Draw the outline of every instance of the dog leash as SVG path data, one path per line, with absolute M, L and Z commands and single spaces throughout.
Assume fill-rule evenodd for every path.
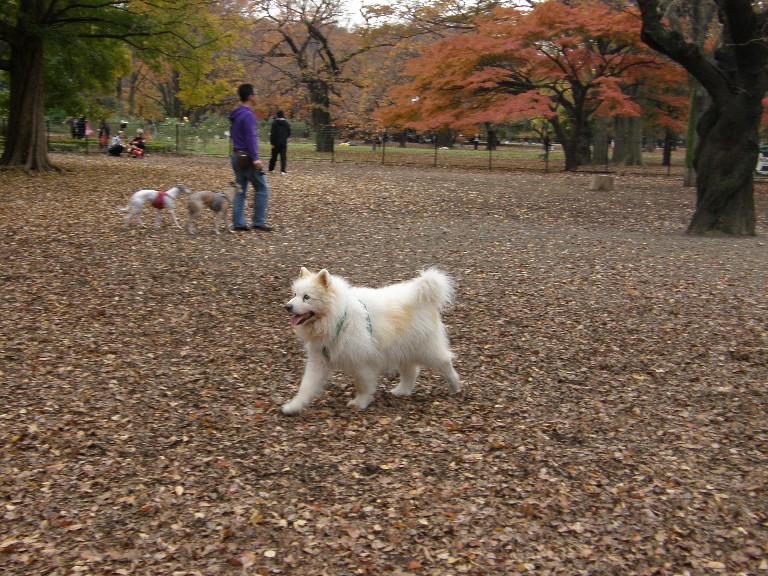
M 347 310 L 345 310 L 344 314 L 337 324 L 335 334 L 330 344 L 322 348 L 322 353 L 326 360 L 330 361 L 330 356 L 329 347 L 333 345 L 337 339 L 347 319 Z M 360 300 L 358 300 L 366 313 L 366 317 L 367 329 L 370 337 L 372 338 L 372 324 L 370 315 L 365 304 Z

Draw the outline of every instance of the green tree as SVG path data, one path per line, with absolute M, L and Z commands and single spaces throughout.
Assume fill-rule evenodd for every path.
M 122 0 L 13 0 L 0 4 L 0 69 L 7 72 L 9 80 L 9 108 L 8 135 L 0 166 L 20 166 L 28 170 L 46 170 L 55 168 L 48 158 L 44 125 L 45 105 L 45 79 L 54 68 L 62 81 L 79 73 L 70 66 L 83 61 L 77 53 L 83 51 L 86 41 L 93 58 L 101 57 L 104 65 L 100 76 L 110 78 L 117 63 L 113 59 L 120 49 L 117 43 L 129 46 L 145 54 L 157 54 L 172 58 L 193 53 L 192 49 L 206 44 L 209 8 L 214 2 L 210 0 L 188 0 L 180 2 L 169 0 L 133 0 L 129 3 Z

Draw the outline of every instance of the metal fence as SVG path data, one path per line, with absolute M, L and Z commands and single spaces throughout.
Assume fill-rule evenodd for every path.
M 541 141 L 520 139 L 500 142 L 491 148 L 483 141 L 461 141 L 445 146 L 436 141 L 402 140 L 398 141 L 390 137 L 380 137 L 364 140 L 333 138 L 334 144 L 329 151 L 318 151 L 314 143 L 298 140 L 289 144 L 289 157 L 295 160 L 326 161 L 340 163 L 372 163 L 384 165 L 395 165 L 454 168 L 481 170 L 551 172 L 564 172 L 566 164 L 564 151 L 560 143 L 553 143 L 545 147 Z M 632 165 L 613 162 L 614 147 L 622 148 L 623 143 L 614 141 L 608 147 L 607 155 L 601 162 L 596 162 L 591 154 L 594 147 L 590 141 L 579 147 L 590 154 L 590 158 L 584 159 L 577 170 L 584 172 L 609 173 L 613 172 L 663 175 L 684 174 L 685 149 L 676 145 L 669 150 L 666 160 L 663 148 L 657 144 L 637 143 L 636 149 L 642 150 L 640 161 Z
M 288 150 L 289 160 L 340 163 L 353 163 L 481 170 L 549 172 L 562 172 L 565 168 L 565 156 L 561 144 L 553 143 L 546 149 L 540 141 L 519 139 L 501 142 L 489 149 L 486 143 L 473 141 L 455 142 L 450 146 L 444 146 L 436 142 L 403 140 L 397 141 L 386 134 L 370 139 L 347 139 L 339 137 L 334 128 L 329 128 L 319 139 L 316 135 L 290 139 Z M 129 140 L 140 127 L 148 138 L 147 153 L 152 154 L 227 156 L 231 152 L 225 119 L 218 123 L 210 123 L 203 127 L 172 121 L 161 123 L 129 124 L 109 123 L 109 129 L 112 136 L 122 128 Z M 613 141 L 606 160 L 598 163 L 588 159 L 579 166 L 578 171 L 590 172 L 656 175 L 683 175 L 685 150 L 678 146 L 669 151 L 666 163 L 662 147 L 655 144 L 642 146 L 641 162 L 628 165 L 614 162 L 611 156 L 614 147 L 617 143 Z M 46 126 L 49 150 L 92 154 L 105 152 L 98 139 L 98 126 L 89 125 L 91 131 L 81 135 L 73 133 L 71 122 L 57 122 L 47 121 Z M 260 136 L 262 157 L 269 155 L 268 123 L 262 123 Z M 0 146 L 3 142 L 7 124 L 5 118 L 0 118 Z M 595 148 L 586 142 L 582 149 L 588 152 Z M 320 150 L 316 142 L 326 143 L 325 150 Z

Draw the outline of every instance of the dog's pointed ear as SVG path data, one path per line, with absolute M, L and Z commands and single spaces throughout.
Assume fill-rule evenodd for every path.
M 328 288 L 330 284 L 331 279 L 330 274 L 326 269 L 322 269 L 317 275 L 317 280 L 320 285 L 324 288 Z
M 301 267 L 300 271 L 299 278 L 304 278 L 311 275 L 313 274 L 305 267 Z

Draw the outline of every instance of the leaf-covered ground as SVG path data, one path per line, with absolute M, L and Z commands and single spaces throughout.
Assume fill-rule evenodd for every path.
M 768 253 L 765 184 L 758 184 L 759 232 L 757 239 L 691 238 L 682 234 L 692 212 L 693 194 L 675 179 L 617 176 L 617 192 L 588 192 L 588 175 L 533 175 L 294 163 L 287 178 L 271 177 L 270 233 L 211 234 L 207 213 L 195 238 L 170 226 L 122 229 L 122 208 L 133 190 L 184 183 L 194 189 L 223 189 L 232 176 L 224 159 L 55 157 L 64 174 L 2 173 L 0 212 L 1 297 L 0 320 L 0 561 L 4 574 L 268 575 L 768 574 Z M 452 396 L 440 378 L 425 371 L 412 398 L 391 398 L 384 378 L 375 402 L 362 413 L 346 409 L 352 384 L 336 376 L 325 395 L 298 417 L 283 417 L 278 407 L 295 392 L 305 361 L 282 307 L 300 265 L 344 275 L 356 284 L 379 285 L 409 278 L 424 266 L 438 265 L 456 278 L 459 299 L 445 317 L 466 391 Z M 176 203 L 182 222 L 186 221 L 184 198 Z

